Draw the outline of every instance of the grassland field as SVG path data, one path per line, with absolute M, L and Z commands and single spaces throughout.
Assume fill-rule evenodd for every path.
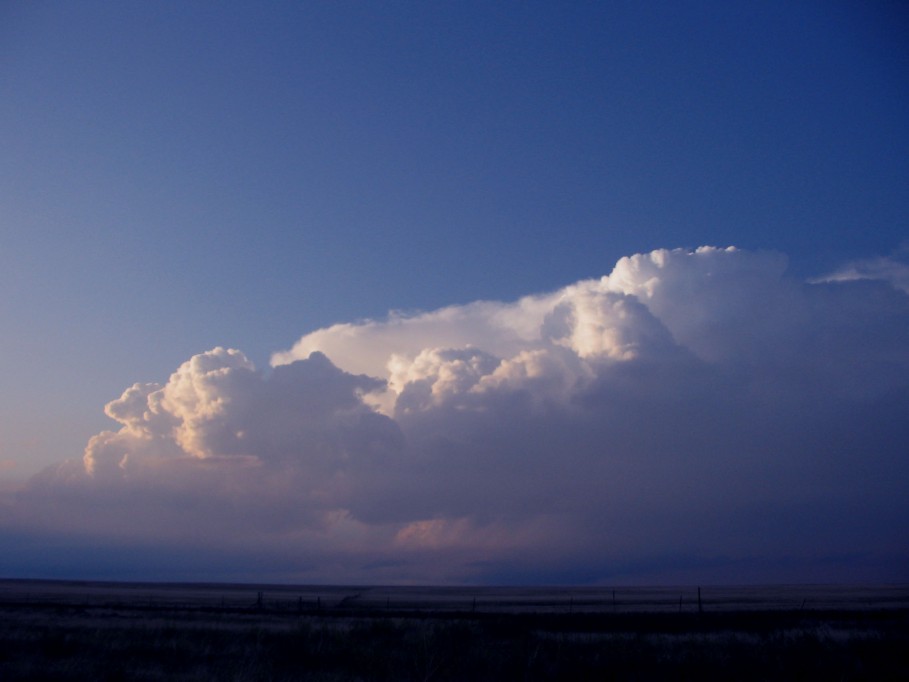
M 871 586 L 823 586 L 572 588 L 323 586 L 123 583 L 70 581 L 0 580 L 0 680 L 564 680 L 909 680 L 909 585 Z

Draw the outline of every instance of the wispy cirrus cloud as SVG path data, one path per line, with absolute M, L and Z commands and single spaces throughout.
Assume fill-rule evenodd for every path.
M 905 242 L 893 253 L 887 256 L 863 259 L 846 264 L 833 272 L 814 281 L 819 283 L 828 282 L 842 282 L 864 280 L 884 281 L 909 294 L 909 242 Z

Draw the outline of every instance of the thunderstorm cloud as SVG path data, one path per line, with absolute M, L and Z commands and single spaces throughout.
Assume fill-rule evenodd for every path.
M 91 566 L 91 557 L 72 554 L 77 546 L 127 548 L 161 568 L 169 551 L 183 558 L 176 575 L 217 566 L 218 575 L 306 581 L 516 582 L 834 580 L 909 578 L 909 300 L 905 267 L 895 257 L 853 264 L 809 283 L 790 276 L 782 254 L 705 247 L 650 252 L 620 259 L 608 275 L 512 302 L 487 301 L 318 329 L 272 357 L 271 368 L 256 368 L 240 350 L 216 348 L 188 359 L 163 383 L 135 383 L 104 409 L 119 427 L 93 436 L 80 459 L 67 460 L 35 476 L 0 508 L 0 531 L 27 555 L 58 546 L 56 561 Z

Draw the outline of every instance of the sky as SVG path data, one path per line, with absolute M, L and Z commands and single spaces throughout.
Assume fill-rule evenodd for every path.
M 305 2 L 86 2 L 0 2 L 0 577 L 456 584 L 605 584 L 908 581 L 909 571 L 909 11 L 894 2 Z

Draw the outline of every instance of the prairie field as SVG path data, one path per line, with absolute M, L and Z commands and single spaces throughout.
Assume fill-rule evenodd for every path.
M 121 583 L 0 580 L 0 680 L 448 680 L 700 680 L 704 679 L 775 680 L 909 680 L 909 586 L 767 586 L 763 587 L 543 588 L 329 586 Z

